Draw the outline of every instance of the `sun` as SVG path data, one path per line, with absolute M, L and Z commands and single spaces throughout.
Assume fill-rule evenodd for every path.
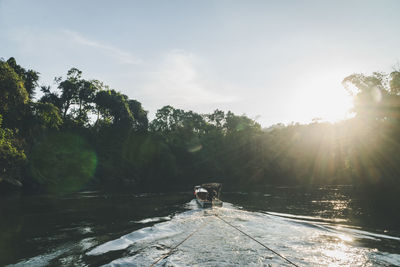
M 340 91 L 341 90 L 327 90 L 326 95 L 320 98 L 321 104 L 318 111 L 322 113 L 322 119 L 331 122 L 337 122 L 351 117 L 352 101 L 352 97 L 347 94 L 344 90 Z
M 297 121 L 301 123 L 308 123 L 315 120 L 331 122 L 333 123 L 350 118 L 352 115 L 351 109 L 352 109 L 353 102 L 352 98 L 341 85 L 339 75 L 333 76 L 319 73 L 311 75 L 312 79 L 305 80 L 297 84 L 292 99 L 290 107 L 291 113 L 294 117 L 293 121 Z

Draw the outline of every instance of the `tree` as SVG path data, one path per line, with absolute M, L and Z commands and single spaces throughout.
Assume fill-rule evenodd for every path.
M 385 120 L 390 119 L 400 119 L 400 98 L 399 94 L 400 82 L 400 75 L 398 71 L 395 71 L 388 75 L 384 73 L 376 72 L 369 76 L 362 74 L 353 74 L 345 78 L 342 83 L 349 93 L 354 96 L 354 111 L 358 117 L 365 119 Z
M 84 138 L 78 135 L 64 132 L 56 132 L 45 136 L 33 148 L 30 158 L 30 170 L 32 175 L 35 180 L 50 192 L 58 194 L 73 192 L 81 189 L 93 178 L 97 164 L 97 157 L 94 151 Z
M 78 95 L 77 102 L 78 107 L 74 110 L 76 120 L 77 120 L 80 125 L 90 124 L 89 123 L 89 114 L 94 111 L 95 111 L 94 103 L 95 95 L 96 97 L 96 92 L 101 89 L 97 86 L 98 84 L 99 83 L 92 81 L 82 80 L 81 82 L 81 86 L 79 89 Z
M 42 103 L 38 102 L 33 104 L 34 116 L 35 123 L 41 127 L 43 129 L 53 129 L 58 130 L 62 123 L 63 122 L 58 108 L 54 105 L 50 103 Z
M 345 78 L 343 82 L 346 88 L 350 88 L 351 84 L 355 89 L 354 98 L 354 111 L 356 112 L 358 120 L 353 123 L 352 129 L 356 136 L 350 146 L 351 150 L 349 161 L 353 176 L 360 180 L 364 180 L 362 184 L 369 186 L 373 185 L 375 186 L 379 185 L 394 188 L 398 187 L 398 178 L 400 171 L 398 165 L 399 159 L 398 152 L 400 148 L 400 143 L 398 138 L 400 131 L 400 106 L 399 83 L 400 75 L 398 71 L 394 71 L 390 75 L 376 72 L 369 76 L 361 74 L 354 74 Z
M 95 111 L 95 107 L 94 103 L 97 91 L 101 90 L 102 84 L 96 80 L 88 80 L 82 79 L 82 72 L 76 68 L 71 68 L 67 73 L 67 78 L 62 81 L 62 77 L 54 78 L 58 84 L 58 88 L 59 92 L 52 92 L 49 86 L 42 86 L 41 90 L 44 94 L 39 102 L 52 104 L 60 110 L 62 118 L 64 122 L 69 121 L 77 125 L 84 126 L 90 124 L 90 114 Z
M 176 109 L 168 105 L 158 110 L 153 121 L 152 120 L 151 127 L 152 131 L 163 133 L 181 131 L 185 131 L 189 133 L 197 133 L 204 132 L 207 124 L 202 116 L 192 111 L 185 112 L 184 110 L 180 109 Z
M 400 71 L 393 71 L 390 75 L 390 93 L 393 95 L 399 95 L 400 93 Z
M 50 86 L 41 86 L 40 90 L 42 91 L 43 95 L 39 101 L 41 103 L 47 103 L 51 104 L 55 106 L 61 111 L 63 105 L 61 100 L 57 92 L 52 92 Z
M 82 72 L 75 68 L 71 68 L 67 73 L 67 77 L 68 78 L 63 81 L 61 81 L 61 77 L 56 78 L 55 80 L 59 83 L 57 88 L 61 90 L 60 99 L 62 104 L 61 109 L 63 118 L 65 119 L 71 106 L 77 102 L 78 102 L 78 98 L 81 85 L 81 76 Z
M 13 131 L 9 129 L 5 129 L 1 127 L 2 121 L 2 117 L 0 113 L 0 183 L 4 181 L 16 185 L 20 185 L 21 173 L 22 168 L 26 162 L 26 156 L 21 146 L 21 145 L 15 137 L 15 135 Z
M 29 100 L 33 98 L 35 94 L 35 90 L 38 85 L 39 76 L 39 72 L 32 70 L 27 70 L 16 63 L 16 62 L 15 58 L 11 57 L 7 60 L 8 65 L 12 68 L 14 69 L 14 70 L 24 82 L 24 86 L 29 96 Z
M 94 101 L 99 112 L 104 120 L 108 120 L 114 125 L 127 126 L 128 128 L 132 127 L 133 121 L 134 123 L 134 118 L 128 104 L 128 98 L 127 96 L 117 92 L 114 90 L 102 90 L 97 93 L 94 99 Z
M 216 109 L 213 113 L 206 116 L 208 120 L 208 122 L 215 126 L 219 129 L 222 129 L 224 125 L 226 122 L 225 118 L 225 114 L 223 111 Z
M 148 128 L 149 120 L 148 122 L 147 114 L 148 112 L 144 110 L 140 102 L 136 100 L 128 100 L 128 105 L 131 112 L 134 118 L 134 128 L 139 131 L 146 131 Z
M 156 112 L 155 118 L 151 123 L 150 127 L 152 131 L 157 132 L 165 132 L 172 131 L 176 126 L 176 122 L 174 114 L 180 113 L 181 111 L 180 110 L 176 110 L 171 106 L 168 105 L 163 107 Z
M 226 128 L 227 132 L 228 133 L 241 132 L 241 131 L 248 132 L 254 131 L 256 132 L 261 131 L 261 127 L 258 123 L 251 119 L 243 115 L 242 116 L 238 116 L 233 113 L 229 111 L 226 115 L 225 120 L 226 121 L 224 127 Z
M 24 86 L 23 80 L 19 77 L 17 73 L 11 68 L 7 62 L 0 61 L 0 112 L 3 116 L 3 123 L 5 127 L 10 128 L 18 128 L 22 123 L 23 111 L 25 110 L 23 106 L 28 103 L 28 94 Z

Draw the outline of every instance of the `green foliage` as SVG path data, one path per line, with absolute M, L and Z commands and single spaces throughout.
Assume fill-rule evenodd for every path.
M 37 102 L 39 103 L 34 103 L 33 107 L 34 113 L 34 117 L 36 121 L 37 124 L 41 126 L 41 128 L 46 129 L 59 129 L 63 122 L 58 108 L 54 105 L 50 103 L 43 103 Z
M 83 138 L 78 135 L 69 133 L 54 133 L 45 137 L 35 145 L 30 156 L 30 168 L 33 178 L 40 184 L 46 188 L 49 192 L 58 194 L 72 192 L 82 189 L 93 177 L 97 164 L 97 157 L 95 153 L 88 143 Z
M 395 71 L 390 74 L 390 93 L 393 95 L 399 95 L 400 93 L 400 71 Z
M 109 120 L 115 125 L 126 125 L 130 126 L 134 123 L 134 118 L 132 113 L 129 107 L 128 98 L 127 96 L 117 92 L 114 90 L 104 90 L 99 92 L 98 92 L 94 100 L 96 104 L 97 108 L 102 116 L 103 120 Z
M 161 136 L 171 149 L 176 159 L 177 165 L 180 171 L 178 175 L 181 183 L 187 183 L 187 177 L 191 177 L 190 182 L 204 182 L 211 179 L 207 177 L 217 177 L 221 181 L 225 180 L 234 183 L 240 183 L 242 179 L 249 177 L 260 178 L 260 168 L 256 166 L 259 159 L 253 151 L 256 139 L 261 132 L 260 125 L 245 116 L 236 116 L 231 112 L 225 113 L 218 110 L 211 114 L 200 115 L 191 111 L 186 112 L 180 109 L 176 109 L 171 106 L 166 106 L 156 112 L 156 117 L 152 122 L 150 126 L 151 131 Z
M 144 110 L 140 102 L 136 100 L 128 100 L 128 103 L 129 109 L 132 114 L 134 118 L 134 124 L 133 128 L 139 131 L 147 131 L 149 123 L 147 116 L 148 112 Z
M 145 184 L 150 185 L 155 182 L 164 185 L 174 180 L 176 173 L 176 167 L 175 158 L 166 144 L 165 144 L 159 139 L 150 135 L 135 134 L 131 134 L 123 141 L 122 156 L 123 159 L 130 168 L 136 168 L 136 173 L 140 174 L 138 178 L 141 184 Z
M 3 124 L 5 127 L 12 128 L 18 126 L 21 122 L 23 114 L 22 112 L 23 106 L 27 103 L 28 99 L 28 94 L 25 88 L 22 80 L 14 70 L 9 66 L 7 62 L 0 61 L 0 112 L 3 116 Z
M 376 72 L 369 76 L 362 74 L 354 74 L 347 77 L 342 82 L 345 87 L 354 97 L 354 112 L 360 117 L 364 119 L 381 120 L 394 119 L 396 120 L 400 118 L 400 98 L 399 94 L 400 82 L 400 75 L 398 71 L 394 71 L 389 75 Z
M 21 168 L 26 162 L 26 156 L 14 134 L 13 130 L 1 128 L 2 117 L 0 113 L 0 183 L 4 180 L 13 183 L 17 183 L 21 178 Z
M 76 68 L 72 68 L 67 73 L 67 78 L 63 81 L 61 76 L 55 79 L 58 84 L 58 88 L 59 92 L 51 92 L 50 87 L 42 86 L 41 90 L 44 94 L 39 102 L 52 104 L 59 109 L 63 120 L 73 125 L 82 126 L 88 126 L 90 123 L 90 115 L 96 112 L 94 104 L 94 101 L 97 91 L 101 90 L 101 85 L 97 80 L 89 81 L 82 78 L 82 72 Z
M 355 118 L 335 124 L 315 122 L 307 125 L 293 124 L 287 125 L 279 124 L 263 130 L 257 122 L 247 116 L 217 110 L 209 114 L 200 114 L 167 105 L 158 110 L 153 121 L 149 123 L 147 113 L 140 102 L 106 86 L 99 81 L 83 79 L 81 70 L 73 68 L 68 71 L 66 78 L 56 78 L 57 89 L 53 90 L 47 86 L 42 86 L 43 97 L 37 102 L 30 100 L 38 81 L 38 72 L 26 70 L 11 57 L 7 62 L 0 61 L 0 113 L 5 125 L 0 130 L 0 180 L 17 181 L 24 173 L 23 182 L 37 184 L 53 193 L 64 193 L 79 190 L 89 183 L 94 184 L 141 190 L 164 189 L 169 186 L 187 186 L 212 180 L 222 182 L 233 188 L 258 188 L 271 184 L 299 184 L 304 185 L 327 184 L 351 184 L 372 188 L 393 188 L 400 190 L 400 160 L 400 71 L 394 71 L 390 75 L 376 72 L 371 75 L 353 74 L 343 79 L 343 85 L 354 97 Z M 28 161 L 29 171 L 25 170 Z
M 33 70 L 27 70 L 17 64 L 15 58 L 12 57 L 7 60 L 8 65 L 14 70 L 23 81 L 24 82 L 24 86 L 28 94 L 30 99 L 35 95 L 35 89 L 38 85 L 39 75 L 39 73 Z

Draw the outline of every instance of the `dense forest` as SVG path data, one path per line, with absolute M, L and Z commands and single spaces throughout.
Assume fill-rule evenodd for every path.
M 400 192 L 400 72 L 364 74 L 353 74 L 344 78 L 343 85 L 354 98 L 354 118 L 334 124 L 316 121 L 307 125 L 295 123 L 288 125 L 278 124 L 264 129 L 255 121 L 243 115 L 217 110 L 210 114 L 200 114 L 167 106 L 160 108 L 152 121 L 140 102 L 110 88 L 99 81 L 85 79 L 81 71 L 75 68 L 70 69 L 64 77 L 55 77 L 56 89 L 49 86 L 39 86 L 39 72 L 19 66 L 14 58 L 0 61 L 0 187 L 1 191 L 43 192 L 61 194 L 89 188 L 103 188 L 121 190 L 165 190 L 177 188 L 189 188 L 195 184 L 211 181 L 219 181 L 229 188 L 258 189 L 268 185 L 305 185 L 348 184 L 371 190 Z

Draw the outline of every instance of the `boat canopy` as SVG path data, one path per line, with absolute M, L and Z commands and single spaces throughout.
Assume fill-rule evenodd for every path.
M 198 193 L 202 192 L 207 193 L 209 192 L 204 188 L 198 187 L 200 188 L 195 189 L 195 192 Z
M 223 184 L 217 183 L 204 183 L 206 184 L 202 184 L 201 187 L 207 190 L 212 197 L 216 197 L 219 198 L 220 193 L 222 185 Z

